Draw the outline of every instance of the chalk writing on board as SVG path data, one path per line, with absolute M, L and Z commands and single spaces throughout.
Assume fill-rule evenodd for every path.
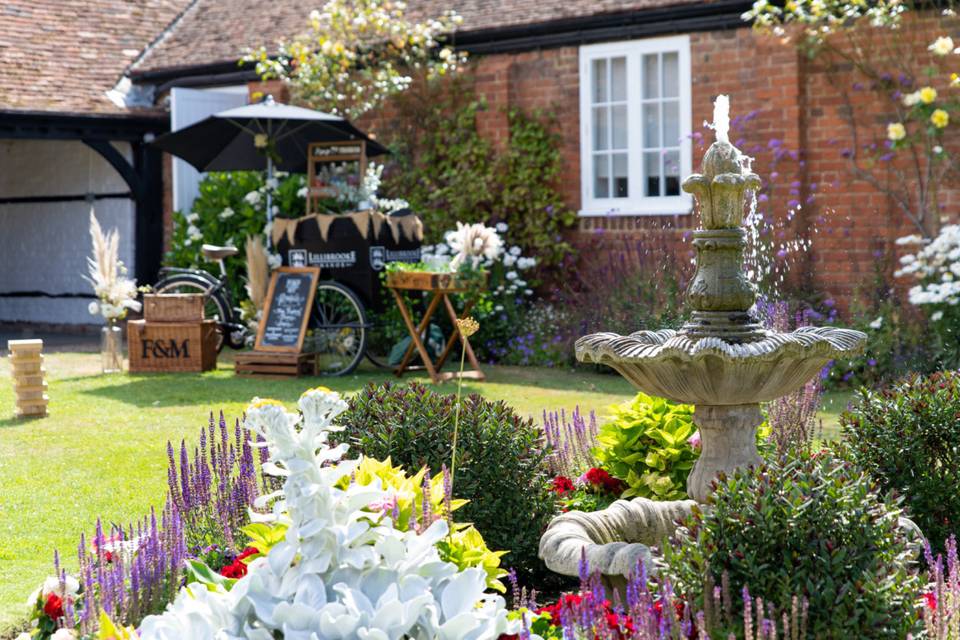
M 311 304 L 318 271 L 311 269 L 292 271 L 280 270 L 274 273 L 275 280 L 272 287 L 258 342 L 259 347 L 287 349 L 298 349 L 302 343 L 304 331 Z

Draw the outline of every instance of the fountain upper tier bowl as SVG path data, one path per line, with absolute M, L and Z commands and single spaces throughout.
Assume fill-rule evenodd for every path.
M 768 332 L 757 341 L 737 344 L 715 337 L 695 337 L 674 330 L 640 331 L 624 336 L 613 333 L 597 333 L 580 338 L 575 345 L 578 360 L 610 365 L 640 390 L 678 402 L 702 405 L 736 405 L 770 401 L 800 388 L 831 360 L 853 356 L 861 351 L 866 336 L 859 331 L 830 327 L 804 327 L 790 333 Z

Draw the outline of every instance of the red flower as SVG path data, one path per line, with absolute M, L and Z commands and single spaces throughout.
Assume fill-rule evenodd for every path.
M 259 553 L 258 549 L 254 547 L 246 547 L 239 555 L 236 560 L 242 560 L 252 555 Z
M 63 599 L 55 593 L 50 593 L 47 597 L 43 610 L 45 614 L 55 621 L 64 616 Z
M 624 486 L 622 481 L 612 476 L 605 470 L 598 468 L 591 468 L 584 476 L 585 480 L 591 485 L 608 493 L 616 495 L 623 491 Z
M 246 575 L 248 571 L 248 566 L 243 561 L 244 559 L 260 552 L 254 547 L 246 547 L 236 558 L 231 564 L 227 565 L 220 569 L 220 574 L 228 578 L 238 579 Z
M 232 563 L 221 568 L 220 570 L 220 574 L 227 578 L 238 579 L 246 575 L 248 570 L 247 565 L 238 559 Z
M 937 599 L 935 593 L 929 592 L 921 595 L 926 605 L 931 611 L 936 611 L 937 607 Z
M 575 487 L 571 479 L 565 476 L 556 476 L 552 482 L 552 491 L 561 496 L 573 491 Z

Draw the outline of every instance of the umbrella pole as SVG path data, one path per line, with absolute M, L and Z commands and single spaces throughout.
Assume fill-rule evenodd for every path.
M 267 185 L 266 196 L 267 218 L 267 225 L 268 229 L 267 238 L 267 246 L 272 249 L 272 222 L 273 218 L 272 207 L 272 190 L 270 186 L 273 175 L 273 163 L 269 152 L 267 155 Z

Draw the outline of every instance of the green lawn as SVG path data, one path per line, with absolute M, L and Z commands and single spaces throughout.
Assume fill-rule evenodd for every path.
M 13 419 L 13 395 L 8 362 L 0 360 L 0 631 L 23 620 L 26 597 L 50 571 L 54 547 L 65 554 L 67 567 L 74 566 L 75 546 L 82 531 L 89 533 L 98 514 L 107 522 L 122 523 L 146 513 L 152 505 L 161 505 L 165 491 L 166 441 L 184 438 L 193 443 L 210 411 L 224 410 L 228 417 L 237 417 L 251 397 L 258 395 L 293 403 L 304 389 L 321 383 L 344 393 L 353 393 L 369 382 L 393 379 L 388 373 L 368 370 L 346 378 L 308 379 L 256 379 L 235 377 L 228 362 L 207 374 L 100 375 L 98 354 L 66 353 L 47 355 L 50 407 L 46 419 L 21 421 Z M 507 401 L 523 415 L 539 417 L 543 410 L 575 407 L 602 412 L 607 405 L 632 397 L 631 387 L 618 376 L 558 369 L 507 367 L 486 367 L 488 382 L 464 384 L 465 391 Z M 846 396 L 831 395 L 824 414 L 826 435 L 836 434 L 835 416 L 846 404 Z M 454 392 L 455 385 L 448 383 L 441 388 Z

